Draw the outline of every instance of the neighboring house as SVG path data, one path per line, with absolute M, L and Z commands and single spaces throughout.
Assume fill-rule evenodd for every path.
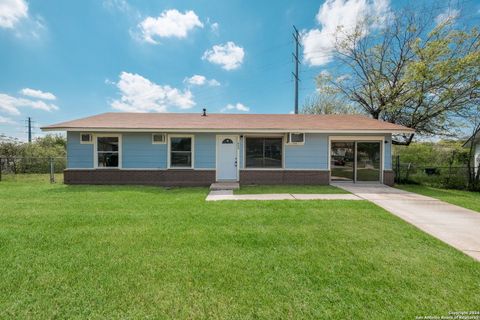
M 142 184 L 172 186 L 202 186 L 217 181 L 238 181 L 242 184 L 327 184 L 332 180 L 355 181 L 376 181 L 391 185 L 394 179 L 391 154 L 392 134 L 409 134 L 412 129 L 358 115 L 305 115 L 283 114 L 204 114 L 168 113 L 108 113 L 43 127 L 44 131 L 67 131 L 67 168 L 64 173 L 64 181 L 68 184 Z
M 480 168 L 480 130 L 477 131 L 477 132 L 470 137 L 464 145 L 464 147 L 468 147 L 469 149 L 473 143 L 474 153 L 475 175 L 476 174 Z

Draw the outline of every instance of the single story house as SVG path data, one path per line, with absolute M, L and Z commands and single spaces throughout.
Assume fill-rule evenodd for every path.
M 43 131 L 67 131 L 67 167 L 64 173 L 64 181 L 68 184 L 134 184 L 172 186 L 199 186 L 208 185 L 216 181 L 237 181 L 241 184 L 329 184 L 331 180 L 353 181 L 374 181 L 392 185 L 394 178 L 392 167 L 392 134 L 408 134 L 414 131 L 409 128 L 359 115 L 248 114 L 206 114 L 205 109 L 203 114 L 185 113 L 106 113 L 43 127 Z
M 474 151 L 474 155 L 475 173 L 477 173 L 480 168 L 480 130 L 479 130 L 469 138 L 463 146 L 465 147 L 469 147 L 469 148 L 473 145 Z

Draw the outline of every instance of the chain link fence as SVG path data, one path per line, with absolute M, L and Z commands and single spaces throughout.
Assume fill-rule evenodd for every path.
M 469 184 L 469 169 L 467 165 L 435 166 L 418 165 L 414 163 L 402 163 L 400 157 L 395 157 L 393 161 L 393 167 L 395 174 L 395 182 L 402 184 L 422 184 L 440 188 L 457 189 L 467 189 Z
M 66 157 L 10 157 L 0 156 L 0 181 L 11 180 L 26 178 L 33 178 L 48 181 L 52 183 L 63 181 L 63 171 L 66 167 Z

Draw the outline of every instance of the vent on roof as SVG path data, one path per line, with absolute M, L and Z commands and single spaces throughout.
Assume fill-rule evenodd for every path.
M 205 112 L 207 112 L 206 108 L 203 108 L 203 111 L 202 116 L 207 116 L 207 113 Z

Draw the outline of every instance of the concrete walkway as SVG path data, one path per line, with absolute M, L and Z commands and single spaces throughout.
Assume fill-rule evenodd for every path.
M 352 194 L 252 194 L 234 195 L 232 190 L 211 190 L 205 201 L 214 201 L 237 200 L 270 200 L 268 201 L 277 200 L 363 200 L 360 198 Z
M 479 261 L 480 261 L 480 213 L 475 211 L 456 206 L 433 198 L 405 191 L 379 184 L 358 184 L 339 182 L 331 184 L 337 187 L 341 188 L 354 194 L 363 199 L 368 200 L 374 203 L 415 226 L 427 233 L 439 239 Z

